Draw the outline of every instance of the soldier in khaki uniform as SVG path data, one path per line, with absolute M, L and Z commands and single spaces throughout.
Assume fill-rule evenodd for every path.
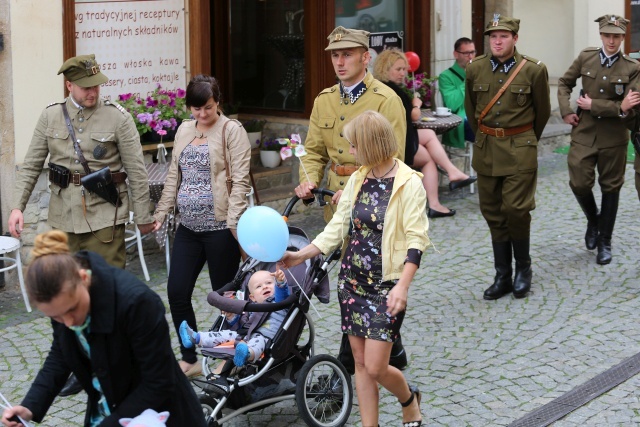
M 484 33 L 490 37 L 491 56 L 483 55 L 471 61 L 466 69 L 465 108 L 469 122 L 476 136 L 473 160 L 473 166 L 478 176 L 479 201 L 482 214 L 490 228 L 496 273 L 494 282 L 484 293 L 484 299 L 493 300 L 512 292 L 516 298 L 523 298 L 530 289 L 532 276 L 530 254 L 530 211 L 535 208 L 535 193 L 537 177 L 537 144 L 550 114 L 550 104 L 547 68 L 540 61 L 520 54 L 515 47 L 518 37 L 519 19 L 494 14 Z M 495 103 L 487 110 L 492 99 L 514 74 L 515 77 Z M 516 262 L 515 278 L 512 278 L 512 252 Z
M 638 62 L 623 53 L 621 47 L 629 20 L 615 15 L 606 15 L 597 19 L 603 46 L 584 49 L 558 82 L 558 97 L 561 113 L 565 122 L 572 125 L 572 140 L 568 156 L 570 186 L 587 219 L 585 242 L 587 249 L 591 250 L 597 247 L 597 263 L 602 265 L 611 263 L 611 239 L 619 203 L 619 192 L 624 182 L 627 149 L 629 134 L 625 126 L 621 104 L 630 84 L 638 75 Z M 578 99 L 579 115 L 571 110 L 569 102 L 572 90 L 580 77 L 584 91 Z M 602 192 L 601 210 L 599 214 L 592 190 L 595 180 L 595 167 L 599 175 L 598 181 Z
M 369 47 L 369 33 L 362 30 L 347 29 L 339 26 L 328 36 L 329 44 L 325 50 L 330 51 L 332 61 L 339 83 L 322 91 L 315 100 L 310 119 L 309 130 L 304 145 L 308 154 L 300 158 L 302 165 L 299 172 L 301 183 L 296 189 L 296 195 L 303 199 L 311 197 L 310 189 L 318 186 L 323 179 L 326 166 L 330 162 L 327 180 L 327 188 L 334 191 L 342 191 L 350 175 L 358 169 L 353 155 L 349 154 L 349 144 L 343 136 L 343 127 L 350 120 L 367 110 L 374 110 L 384 115 L 392 124 L 398 145 L 398 158 L 403 161 L 406 135 L 406 120 L 405 111 L 401 100 L 394 91 L 373 77 L 366 69 L 370 60 Z M 329 221 L 333 214 L 332 206 L 325 206 L 325 221 Z M 334 204 L 339 197 L 339 192 L 333 200 Z
M 49 105 L 42 113 L 37 123 L 28 152 L 17 178 L 9 224 L 10 233 L 19 238 L 24 225 L 23 212 L 48 156 L 49 162 L 69 170 L 71 179 L 67 187 L 62 188 L 59 182 L 50 182 L 49 187 L 51 191 L 48 216 L 48 224 L 52 227 L 69 233 L 69 248 L 74 252 L 85 249 L 99 253 L 112 265 L 125 268 L 124 224 L 129 218 L 129 211 L 134 211 L 134 219 L 143 234 L 151 230 L 153 220 L 149 212 L 150 206 L 148 179 L 138 134 L 131 115 L 118 104 L 103 100 L 99 95 L 101 85 L 109 80 L 100 70 L 94 55 L 82 55 L 66 60 L 57 74 L 64 74 L 69 95 L 66 100 Z M 112 178 L 120 194 L 122 205 L 117 208 L 99 196 L 83 189 L 79 182 L 85 172 L 77 154 L 64 118 L 62 105 L 66 105 L 76 137 L 91 170 L 96 171 L 106 166 L 110 167 Z M 131 191 L 131 199 L 128 193 L 128 187 Z

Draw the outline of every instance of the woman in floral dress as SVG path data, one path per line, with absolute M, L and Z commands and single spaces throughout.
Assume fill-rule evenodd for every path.
M 350 151 L 362 167 L 351 176 L 340 199 L 336 213 L 323 232 L 308 246 L 297 252 L 286 252 L 280 264 L 286 269 L 321 253 L 327 254 L 348 239 L 348 243 L 342 262 L 338 285 L 342 332 L 348 334 L 355 362 L 355 380 L 363 426 L 376 426 L 378 422 L 378 383 L 395 395 L 402 404 L 403 426 L 408 427 L 420 426 L 422 422 L 419 405 L 420 393 L 417 389 L 409 386 L 401 371 L 388 364 L 392 343 L 396 340 L 405 315 L 409 287 L 417 269 L 423 252 L 429 244 L 426 210 L 426 196 L 420 174 L 393 157 L 397 147 L 392 128 L 387 119 L 377 112 L 368 111 L 358 116 L 344 127 L 344 136 L 351 145 Z

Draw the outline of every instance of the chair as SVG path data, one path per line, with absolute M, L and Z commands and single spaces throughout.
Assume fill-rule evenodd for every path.
M 0 236 L 0 260 L 11 263 L 13 264 L 0 269 L 0 273 L 10 270 L 15 268 L 17 270 L 18 278 L 25 305 L 28 312 L 32 311 L 24 283 L 22 271 L 22 264 L 20 254 L 20 241 L 15 238 L 7 236 Z M 9 257 L 4 255 L 15 251 L 15 258 Z
M 142 242 L 143 238 L 139 230 L 135 224 L 133 220 L 134 213 L 130 211 L 129 221 L 125 223 L 125 227 L 133 226 L 133 230 L 125 228 L 125 245 L 127 250 L 136 243 L 139 257 L 144 276 L 146 281 L 150 281 L 150 277 L 148 271 L 144 257 Z

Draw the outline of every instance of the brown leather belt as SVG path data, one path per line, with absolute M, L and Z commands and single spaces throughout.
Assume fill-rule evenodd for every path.
M 488 135 L 501 138 L 511 136 L 522 133 L 529 130 L 533 128 L 533 123 L 529 124 L 512 128 L 491 128 L 481 124 L 478 125 L 480 131 Z
M 359 166 L 351 165 L 337 165 L 332 163 L 330 169 L 339 176 L 349 176 L 359 169 Z
M 113 184 L 117 184 L 124 183 L 127 177 L 127 172 L 112 172 L 111 175 Z M 86 174 L 74 173 L 71 176 L 71 181 L 74 185 L 79 186 L 81 185 L 81 178 L 87 175 Z

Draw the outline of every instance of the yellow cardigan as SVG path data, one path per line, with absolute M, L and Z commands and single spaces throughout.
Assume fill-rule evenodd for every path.
M 400 279 L 408 249 L 426 250 L 430 243 L 428 235 L 428 221 L 426 213 L 426 194 L 421 179 L 422 175 L 398 160 L 399 167 L 395 177 L 392 191 L 385 217 L 382 239 L 381 251 L 382 255 L 382 275 L 384 281 Z M 370 167 L 361 166 L 349 179 L 339 202 L 336 212 L 322 233 L 320 233 L 312 243 L 325 255 L 342 244 L 348 233 L 354 202 Z

